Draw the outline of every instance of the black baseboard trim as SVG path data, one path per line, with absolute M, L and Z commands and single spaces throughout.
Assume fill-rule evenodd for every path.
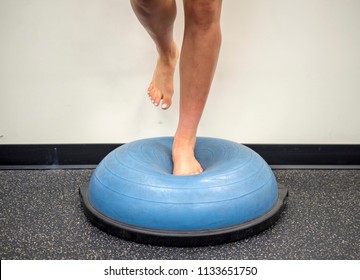
M 122 144 L 42 144 L 28 145 L 0 145 L 0 167 L 11 166 L 30 166 L 37 167 L 46 166 L 50 167 L 63 166 L 77 166 L 96 165 L 110 152 Z
M 66 169 L 95 168 L 98 163 L 110 152 L 123 144 L 64 144 L 8 145 L 4 144 L 0 146 L 0 169 Z M 334 144 L 336 145 L 320 144 L 313 145 L 305 144 L 245 144 L 263 157 L 268 164 L 274 169 L 360 169 L 360 145 Z

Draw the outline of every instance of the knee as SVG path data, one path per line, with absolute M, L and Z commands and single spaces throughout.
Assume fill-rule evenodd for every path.
M 215 24 L 219 24 L 220 20 L 221 6 L 221 0 L 191 0 L 186 2 L 185 7 L 185 13 L 186 23 L 188 24 L 204 30 L 208 29 Z

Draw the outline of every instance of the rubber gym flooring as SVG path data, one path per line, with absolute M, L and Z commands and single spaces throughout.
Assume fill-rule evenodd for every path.
M 360 170 L 274 170 L 275 175 L 279 183 L 286 185 L 290 189 L 286 208 L 277 223 L 269 229 L 255 236 L 232 243 L 208 247 L 177 248 L 173 247 L 163 247 L 139 244 L 121 239 L 101 231 L 88 222 L 83 212 L 78 191 L 80 186 L 88 183 L 93 170 L 89 169 L 77 170 L 0 170 L 0 251 L 0 259 L 41 259 L 45 260 L 58 259 L 82 260 L 97 259 L 125 259 L 129 260 L 142 259 L 182 259 L 186 260 L 193 259 L 236 259 L 267 260 L 273 259 L 318 260 L 340 259 L 345 260 L 360 259 Z

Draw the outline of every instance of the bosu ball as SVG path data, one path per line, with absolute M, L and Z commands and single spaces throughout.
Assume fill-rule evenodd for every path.
M 195 148 L 195 155 L 205 172 L 190 176 L 172 176 L 173 163 L 171 157 L 173 137 L 160 137 L 140 140 L 128 143 L 114 150 L 103 159 L 94 171 L 89 184 L 80 188 L 80 193 L 85 214 L 94 225 L 107 232 L 125 239 L 141 243 L 168 246 L 206 246 L 235 241 L 258 233 L 268 228 L 277 221 L 285 205 L 288 192 L 284 186 L 278 185 L 270 167 L 256 152 L 241 144 L 222 139 L 198 137 Z

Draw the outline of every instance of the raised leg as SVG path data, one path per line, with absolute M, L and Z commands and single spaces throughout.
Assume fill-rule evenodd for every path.
M 176 133 L 174 139 L 172 155 L 174 164 L 173 175 L 191 175 L 200 173 L 204 170 L 194 156 L 194 148 L 196 141 L 197 130 L 205 105 L 209 92 L 216 67 L 221 43 L 220 17 L 222 0 L 184 0 L 185 24 L 185 28 L 183 42 L 180 59 L 180 110 L 179 121 Z
M 136 15 L 155 43 L 159 55 L 153 77 L 148 89 L 148 94 L 151 101 L 157 106 L 162 102 L 161 109 L 167 109 L 170 107 L 174 90 L 173 79 L 176 64 L 178 57 L 178 49 L 173 39 L 173 25 L 176 15 L 176 4 L 175 0 L 131 0 L 132 7 Z

